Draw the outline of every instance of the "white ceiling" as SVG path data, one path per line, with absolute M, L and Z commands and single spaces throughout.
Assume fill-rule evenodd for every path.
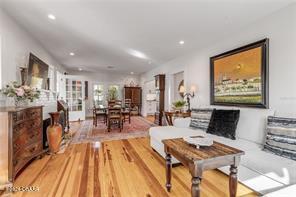
M 144 0 L 132 1 L 125 0 L 117 1 L 111 0 L 107 1 L 91 0 L 3 0 L 2 5 L 6 12 L 38 39 L 47 50 L 64 66 L 71 69 L 83 68 L 88 71 L 108 70 L 107 66 L 114 66 L 113 72 L 128 73 L 132 71 L 138 74 L 144 72 L 191 51 L 200 49 L 236 32 L 241 28 L 291 3 L 294 0 L 200 0 L 192 1 Z M 126 51 L 130 49 L 142 51 L 149 59 L 140 59 L 132 56 Z M 47 18 L 48 13 L 56 16 L 56 20 L 52 21 Z M 186 43 L 182 46 L 177 43 L 182 39 Z M 69 56 L 69 52 L 74 52 L 76 56 Z

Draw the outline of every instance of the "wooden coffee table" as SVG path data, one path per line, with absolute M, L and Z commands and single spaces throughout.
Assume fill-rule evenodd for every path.
M 230 165 L 229 186 L 230 197 L 235 197 L 237 190 L 237 168 L 239 164 L 241 154 L 244 155 L 244 152 L 240 150 L 234 148 L 214 141 L 213 145 L 208 147 L 201 147 L 197 150 L 194 146 L 190 145 L 181 138 L 173 139 L 162 140 L 165 148 L 166 156 L 166 187 L 168 192 L 170 192 L 172 186 L 171 183 L 171 168 L 172 170 L 171 156 L 173 156 L 181 162 L 185 166 L 189 168 L 189 171 L 192 177 L 191 193 L 193 197 L 200 197 L 200 184 L 202 179 L 202 175 L 203 171 L 208 170 L 214 169 L 225 166 Z

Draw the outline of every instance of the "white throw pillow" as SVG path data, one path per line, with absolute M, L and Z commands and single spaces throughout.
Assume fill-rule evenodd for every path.
M 173 124 L 175 127 L 180 128 L 188 128 L 190 124 L 191 120 L 191 118 L 189 117 L 185 117 L 187 118 L 178 118 L 174 119 Z

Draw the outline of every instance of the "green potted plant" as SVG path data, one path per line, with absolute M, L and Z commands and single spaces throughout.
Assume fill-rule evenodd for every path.
M 110 87 L 108 91 L 108 99 L 111 100 L 117 100 L 118 98 L 118 91 L 116 87 Z
M 176 101 L 172 103 L 173 105 L 173 109 L 176 111 L 181 111 L 186 104 L 186 101 L 182 100 L 177 100 L 179 101 Z

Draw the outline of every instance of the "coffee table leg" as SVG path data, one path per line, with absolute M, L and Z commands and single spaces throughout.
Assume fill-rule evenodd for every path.
M 171 183 L 171 172 L 172 166 L 171 159 L 171 155 L 167 153 L 166 156 L 166 187 L 168 192 L 170 192 L 172 186 Z
M 192 197 L 200 197 L 200 188 L 201 178 L 199 177 L 192 177 L 192 182 L 191 180 L 192 184 L 191 189 L 191 193 Z
M 229 187 L 230 197 L 235 197 L 237 192 L 237 166 L 233 165 L 232 164 L 230 168 L 229 183 Z

